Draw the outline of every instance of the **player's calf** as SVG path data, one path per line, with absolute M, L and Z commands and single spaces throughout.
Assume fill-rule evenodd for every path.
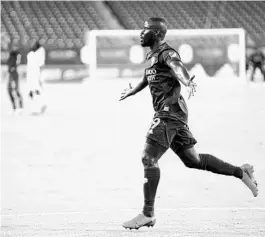
M 13 94 L 13 89 L 12 88 L 8 88 L 8 94 L 10 98 L 12 105 L 13 111 L 17 110 L 16 109 L 16 103 L 15 98 Z
M 145 181 L 143 185 L 144 197 L 144 201 L 143 214 L 148 217 L 150 217 L 154 216 L 154 206 L 156 193 L 160 178 L 160 169 L 157 162 L 160 157 L 162 152 L 155 146 L 147 143 L 145 147 L 145 149 L 143 153 L 142 162 L 144 166 L 144 175 Z

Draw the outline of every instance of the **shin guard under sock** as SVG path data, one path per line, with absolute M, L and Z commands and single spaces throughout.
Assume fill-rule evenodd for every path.
M 239 167 L 234 166 L 219 159 L 209 154 L 199 154 L 200 157 L 201 169 L 204 169 L 210 171 L 214 173 L 231 176 L 234 176 L 241 179 L 243 176 L 243 172 L 241 168 Z
M 154 214 L 154 205 L 156 193 L 158 185 L 160 178 L 160 171 L 159 167 L 147 167 L 149 168 L 145 168 L 144 173 L 145 180 L 144 187 L 144 205 L 143 212 L 145 216 L 152 217 Z

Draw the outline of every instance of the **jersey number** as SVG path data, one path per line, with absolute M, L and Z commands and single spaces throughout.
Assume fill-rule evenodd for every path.
M 152 134 L 153 134 L 153 129 L 158 126 L 160 122 L 160 118 L 155 118 L 152 123 L 150 130 L 149 128 L 149 133 Z

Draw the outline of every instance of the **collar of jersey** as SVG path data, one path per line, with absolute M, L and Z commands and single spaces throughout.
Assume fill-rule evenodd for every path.
M 163 43 L 156 49 L 154 51 L 152 50 L 147 53 L 147 57 L 145 58 L 149 58 L 163 46 L 167 43 L 165 42 Z

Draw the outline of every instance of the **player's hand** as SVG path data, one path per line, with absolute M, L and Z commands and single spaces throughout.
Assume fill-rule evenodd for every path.
M 190 99 L 192 95 L 193 97 L 194 95 L 194 94 L 196 91 L 197 84 L 193 82 L 193 81 L 195 77 L 196 76 L 192 76 L 190 80 L 189 79 L 189 83 L 187 87 L 188 91 L 188 95 L 189 93 L 188 98 L 189 99 Z
M 124 89 L 124 91 L 123 91 L 119 100 L 119 101 L 123 100 L 129 96 L 133 94 L 131 92 L 133 88 L 132 87 L 131 83 L 129 83 L 129 88 Z

